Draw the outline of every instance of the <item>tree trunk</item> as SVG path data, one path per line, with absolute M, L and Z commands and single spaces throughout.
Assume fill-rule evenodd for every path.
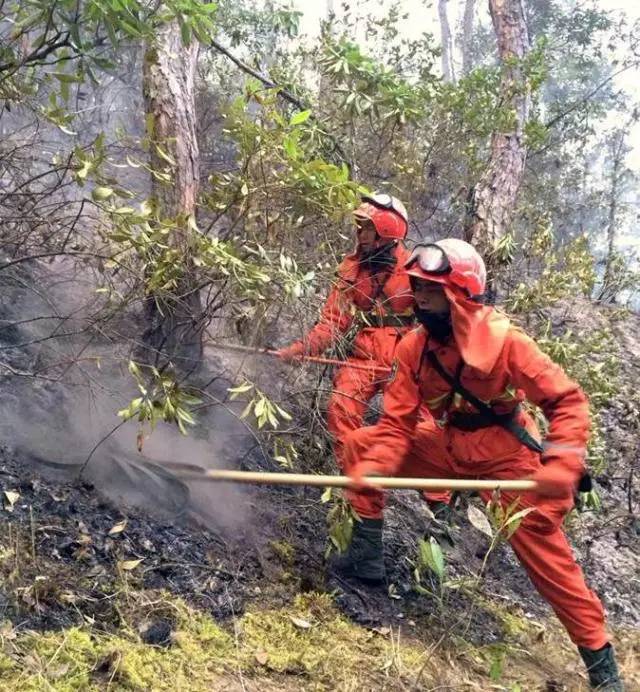
M 454 76 L 453 61 L 452 40 L 447 13 L 447 0 L 438 0 L 438 9 L 441 31 L 442 55 L 441 57 L 443 77 L 445 82 L 454 82 Z
M 175 221 L 176 227 L 167 237 L 166 242 L 179 252 L 179 261 L 183 263 L 184 273 L 174 291 L 148 296 L 145 303 L 146 329 L 142 338 L 147 351 L 146 361 L 161 365 L 170 362 L 181 373 L 194 371 L 201 361 L 203 318 L 200 294 L 194 278 L 195 272 L 189 258 L 189 217 L 195 216 L 199 176 L 199 154 L 196 135 L 194 85 L 198 51 L 198 45 L 195 41 L 189 46 L 183 45 L 177 23 L 170 23 L 159 30 L 152 45 L 147 46 L 143 70 L 143 92 L 147 122 L 147 134 L 150 144 L 150 165 L 153 170 L 169 173 L 171 180 L 165 183 L 152 175 L 151 184 L 153 204 L 158 219 Z
M 601 291 L 599 296 L 599 300 L 615 302 L 616 294 L 615 283 L 613 273 L 613 262 L 615 251 L 618 222 L 618 216 L 624 159 L 627 153 L 625 145 L 626 141 L 626 130 L 618 130 L 615 135 L 611 144 L 611 154 L 612 158 L 610 184 L 607 226 L 607 253 Z
M 503 132 L 494 131 L 491 141 L 491 153 L 487 168 L 473 191 L 470 213 L 465 232 L 466 239 L 473 244 L 490 259 L 490 254 L 496 244 L 509 230 L 513 217 L 517 195 L 524 173 L 526 157 L 526 148 L 524 140 L 524 126 L 528 117 L 531 98 L 519 63 L 527 55 L 529 48 L 529 39 L 521 0 L 489 0 L 490 10 L 497 41 L 500 60 L 502 64 L 501 102 L 513 110 L 513 127 Z M 515 57 L 517 64 L 509 63 Z
M 462 64 L 462 74 L 466 75 L 472 70 L 472 42 L 474 22 L 475 4 L 476 0 L 466 0 L 465 3 L 462 25 L 462 29 L 460 38 L 461 42 Z

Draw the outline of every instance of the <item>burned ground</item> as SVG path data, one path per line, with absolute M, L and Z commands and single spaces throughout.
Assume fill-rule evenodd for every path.
M 485 689 L 493 683 L 505 689 L 582 689 L 585 678 L 574 648 L 533 589 L 507 545 L 501 544 L 490 554 L 482 579 L 477 580 L 490 540 L 467 520 L 468 504 L 481 508 L 477 498 L 463 495 L 456 504 L 454 542 L 445 549 L 445 574 L 442 581 L 423 573 L 420 593 L 416 588 L 415 566 L 418 539 L 429 532 L 433 522 L 426 505 L 415 491 L 392 494 L 386 515 L 385 556 L 390 581 L 382 588 L 369 588 L 331 576 L 326 564 L 327 509 L 318 490 L 253 488 L 176 483 L 162 467 L 144 464 L 157 459 L 273 470 L 278 469 L 223 395 L 242 369 L 239 359 L 216 361 L 209 391 L 224 405 L 205 410 L 193 437 L 178 442 L 160 428 L 144 443 L 143 456 L 135 452 L 135 429 L 122 429 L 97 448 L 80 480 L 77 476 L 94 444 L 118 421 L 112 413 L 126 397 L 122 376 L 105 368 L 91 380 L 102 396 L 87 405 L 75 386 L 21 377 L 2 380 L 5 446 L 0 459 L 3 528 L 0 546 L 0 689 L 15 689 L 15 679 L 28 681 L 27 689 L 173 689 L 156 674 L 172 677 L 179 665 L 186 689 L 430 689 L 435 687 Z M 640 610 L 637 597 L 640 560 L 637 467 L 637 414 L 624 390 L 602 411 L 610 465 L 596 478 L 603 508 L 571 517 L 567 528 L 589 582 L 605 602 L 627 679 L 638 683 L 637 651 Z M 622 381 L 627 387 L 640 380 L 637 317 L 612 323 L 622 352 Z M 23 346 L 23 329 L 2 330 L 5 362 L 20 371 L 52 356 Z M 299 460 L 300 470 L 333 471 L 326 446 Z M 590 318 L 598 325 L 607 323 L 607 314 L 587 306 Z M 105 354 L 110 346 L 93 341 L 94 352 Z M 121 668 L 128 649 L 138 656 Z M 262 386 L 276 388 L 272 371 Z M 53 665 L 61 650 L 67 657 L 61 666 Z M 146 650 L 153 662 L 143 664 Z

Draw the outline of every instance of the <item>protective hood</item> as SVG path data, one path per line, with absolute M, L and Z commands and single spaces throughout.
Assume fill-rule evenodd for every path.
M 451 316 L 454 339 L 466 364 L 484 373 L 491 373 L 503 349 L 506 336 L 511 323 L 508 317 L 491 306 L 485 305 L 469 298 L 464 290 L 444 284 L 444 290 L 451 307 Z

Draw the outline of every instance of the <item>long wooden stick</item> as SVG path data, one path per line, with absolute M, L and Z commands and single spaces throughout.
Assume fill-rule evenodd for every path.
M 175 477 L 183 480 L 211 482 L 226 482 L 296 486 L 336 487 L 343 488 L 352 484 L 348 476 L 241 471 L 237 470 L 208 470 L 201 472 L 188 471 L 178 472 L 179 464 L 174 464 Z M 449 490 L 496 490 L 531 491 L 537 489 L 537 483 L 531 480 L 461 479 L 411 478 L 381 477 L 369 477 L 370 482 L 383 489 Z
M 310 362 L 341 367 L 345 366 L 357 370 L 372 372 L 385 376 L 390 375 L 390 369 L 386 367 L 373 364 L 369 365 L 343 361 L 339 359 L 329 358 L 321 356 L 302 355 L 295 358 L 302 362 Z M 278 352 L 274 350 L 251 347 L 235 344 L 229 344 L 210 341 L 209 344 L 221 349 L 241 352 L 256 355 L 262 355 L 279 358 Z

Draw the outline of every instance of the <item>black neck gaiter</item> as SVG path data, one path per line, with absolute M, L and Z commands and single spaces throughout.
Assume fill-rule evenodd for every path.
M 376 273 L 391 269 L 395 266 L 397 260 L 393 253 L 394 243 L 389 243 L 382 246 L 373 248 L 367 251 L 360 251 L 359 258 L 360 265 L 366 267 L 372 273 Z
M 450 313 L 435 313 L 431 311 L 422 309 L 416 307 L 414 311 L 417 320 L 425 327 L 428 332 L 429 336 L 442 344 L 446 343 L 452 334 L 452 325 Z

